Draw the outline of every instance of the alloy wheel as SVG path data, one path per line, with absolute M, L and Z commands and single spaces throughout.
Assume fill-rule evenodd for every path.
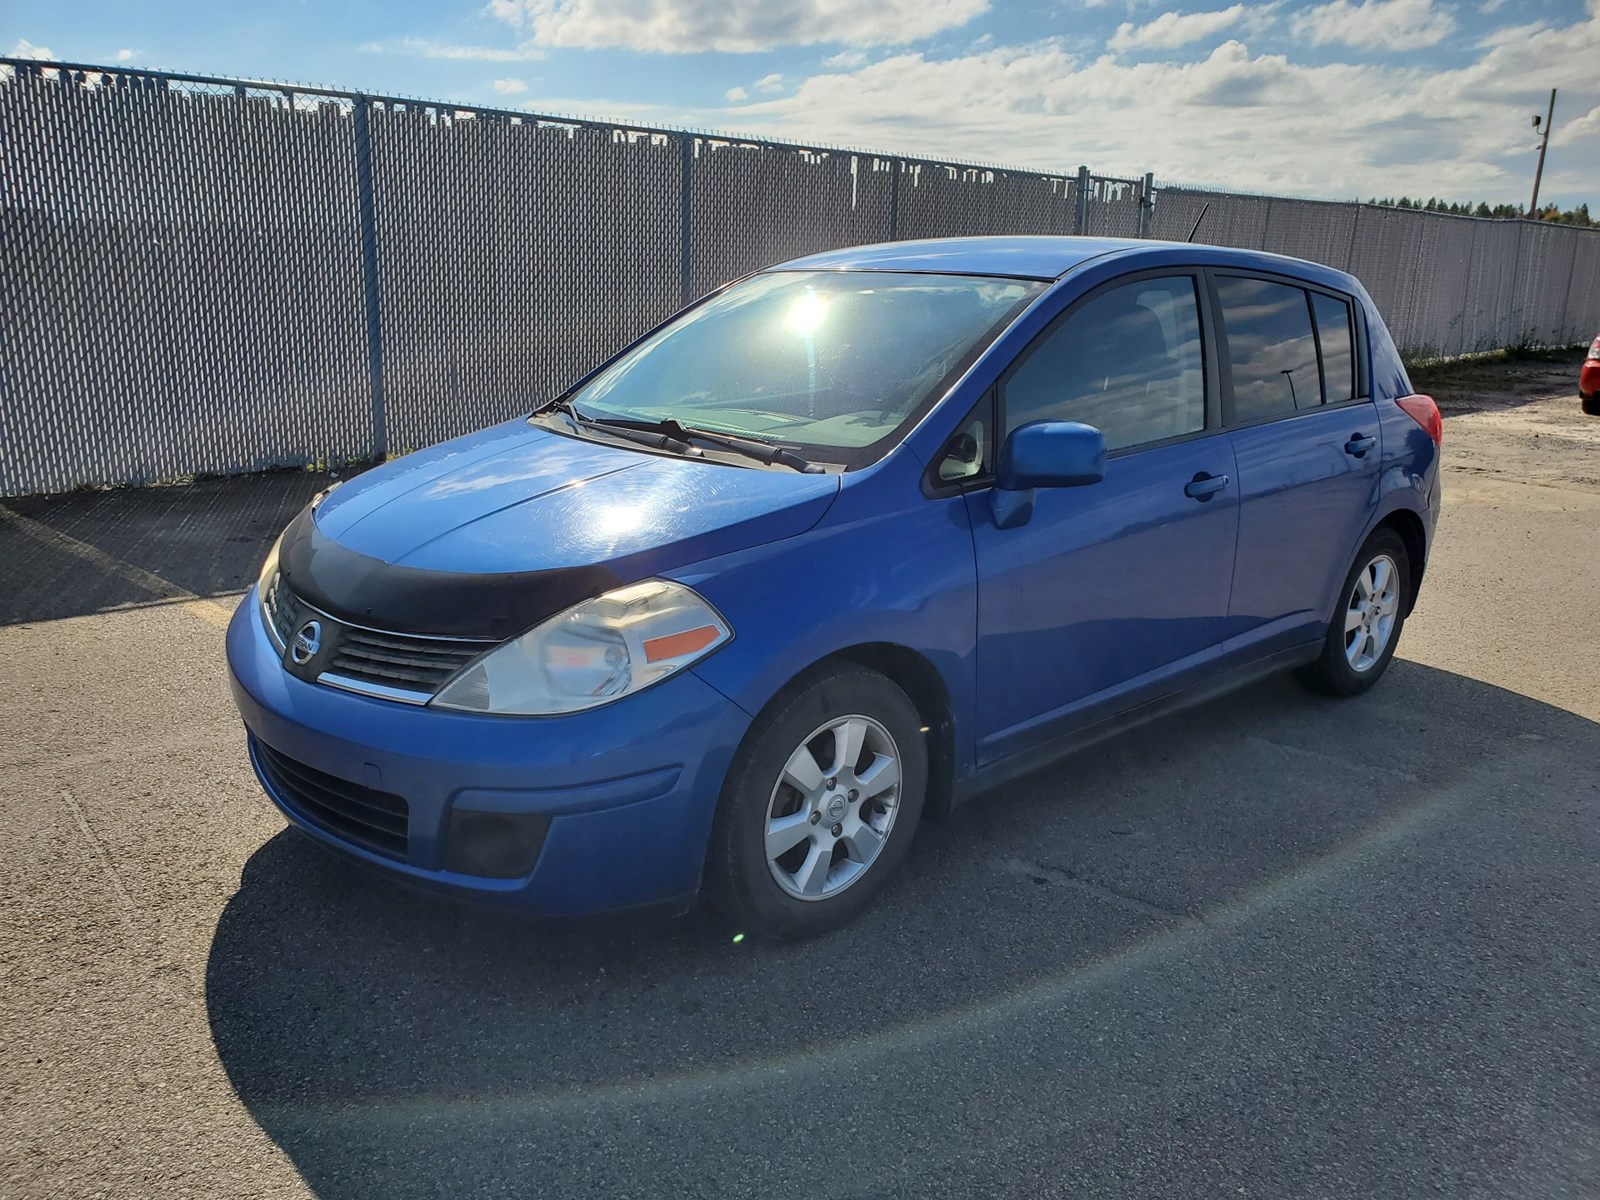
M 1358 674 L 1370 670 L 1382 657 L 1393 634 L 1399 607 L 1399 572 L 1394 560 L 1386 554 L 1380 554 L 1371 560 L 1357 576 L 1348 600 L 1345 618 L 1345 655 L 1350 668 Z
M 769 799 L 765 828 L 766 855 L 773 878 L 789 896 L 808 901 L 831 899 L 861 878 L 878 856 L 893 827 L 899 807 L 902 767 L 900 750 L 884 725 L 869 716 L 849 715 L 830 720 L 804 739 L 788 758 Z

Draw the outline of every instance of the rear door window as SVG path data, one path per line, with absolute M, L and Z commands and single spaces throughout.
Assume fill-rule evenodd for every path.
M 1223 328 L 1230 357 L 1233 401 L 1232 424 L 1243 424 L 1288 415 L 1298 410 L 1318 407 L 1322 401 L 1316 342 L 1307 291 L 1286 284 L 1251 278 L 1224 276 L 1216 278 Z
M 1204 359 L 1194 277 L 1185 275 L 1137 280 L 1093 295 L 1032 344 L 1003 389 L 1007 433 L 1028 422 L 1045 419 L 1083 422 L 1102 430 L 1109 451 L 1196 433 L 1205 427 Z
M 1315 318 L 1322 360 L 1325 402 L 1331 404 L 1343 402 L 1355 396 L 1352 315 L 1349 303 L 1336 297 L 1321 293 L 1311 293 L 1311 301 Z

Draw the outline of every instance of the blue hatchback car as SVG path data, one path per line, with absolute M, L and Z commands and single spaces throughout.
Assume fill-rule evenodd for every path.
M 803 258 L 743 279 L 695 303 L 532 414 L 385 464 L 318 498 L 286 528 L 228 631 L 228 660 L 253 764 L 267 793 L 295 825 L 354 859 L 439 891 L 552 915 L 689 904 L 702 890 L 747 930 L 775 937 L 811 935 L 851 918 L 881 890 L 907 852 L 920 821 L 1070 749 L 1224 688 L 1291 667 L 1315 690 L 1351 697 L 1383 675 L 1417 595 L 1440 505 L 1438 408 L 1413 389 L 1378 311 L 1352 276 L 1300 260 L 1212 247 L 1084 238 L 993 237 L 870 245 Z

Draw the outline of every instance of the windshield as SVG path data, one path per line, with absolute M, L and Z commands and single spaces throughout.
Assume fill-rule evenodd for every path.
M 686 426 L 766 440 L 813 451 L 812 457 L 849 466 L 872 460 L 908 428 L 1044 284 L 1003 278 L 925 274 L 827 271 L 770 273 L 753 277 L 694 308 L 616 360 L 568 397 L 581 416 L 646 421 L 674 419 Z

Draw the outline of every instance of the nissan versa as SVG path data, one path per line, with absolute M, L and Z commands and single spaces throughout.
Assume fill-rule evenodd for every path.
M 689 903 L 702 891 L 749 932 L 801 937 L 845 922 L 878 895 L 906 854 L 920 821 L 1079 744 L 1223 688 L 1290 667 L 1314 690 L 1353 697 L 1382 677 L 1416 597 L 1439 510 L 1439 410 L 1413 391 L 1383 321 L 1359 282 L 1338 270 L 1267 254 L 1146 241 L 1004 237 L 894 243 L 824 253 L 760 272 L 700 300 L 531 415 L 395 460 L 319 497 L 284 530 L 228 631 L 232 683 L 261 785 L 295 825 L 354 859 L 440 891 L 554 915 Z

